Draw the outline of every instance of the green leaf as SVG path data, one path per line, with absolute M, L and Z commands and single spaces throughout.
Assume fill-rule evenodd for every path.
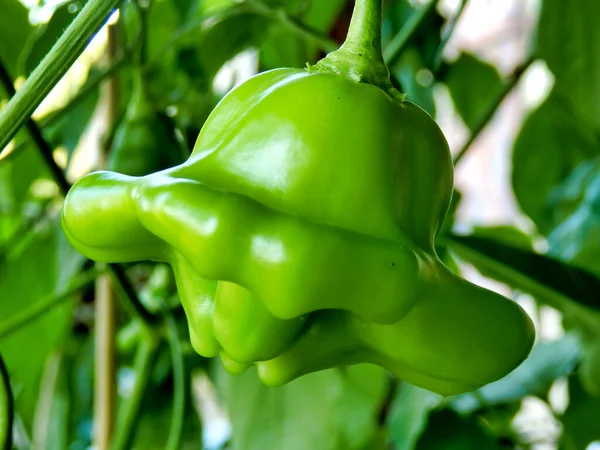
M 454 411 L 448 409 L 445 409 L 432 413 L 429 418 L 429 425 L 419 439 L 415 448 L 417 450 L 479 450 L 483 449 L 490 450 L 500 450 L 500 446 L 496 438 L 487 430 L 482 428 L 475 417 L 471 416 L 466 418 L 461 417 Z
M 204 69 L 207 78 L 211 80 L 225 63 L 241 52 L 252 47 L 257 47 L 267 33 L 269 26 L 269 19 L 250 13 L 245 13 L 240 10 L 232 8 L 204 32 L 199 39 L 197 49 L 199 61 Z
M 439 406 L 443 398 L 435 393 L 414 386 L 406 382 L 402 382 L 395 398 L 388 416 L 387 425 L 389 432 L 391 441 L 394 445 L 395 450 L 412 450 L 423 431 L 426 428 L 429 416 L 432 410 Z
M 14 414 L 12 393 L 8 373 L 2 357 L 0 355 L 0 449 L 11 449 L 13 416 Z
M 0 317 L 5 319 L 41 299 L 61 291 L 68 282 L 81 267 L 84 259 L 68 243 L 61 230 L 59 220 L 55 219 L 42 225 L 40 229 L 35 230 L 29 238 L 10 252 L 0 271 Z M 27 426 L 31 424 L 37 398 L 39 379 L 47 356 L 63 338 L 70 324 L 73 305 L 67 302 L 50 310 L 43 316 L 14 333 L 0 340 L 0 350 L 11 369 L 11 374 L 15 391 L 16 408 Z M 23 349 L 27 349 L 27 358 L 23 357 Z
M 566 313 L 573 313 L 582 314 L 581 310 L 573 307 L 584 306 L 588 314 L 597 314 L 600 309 L 600 299 L 597 294 L 600 290 L 600 278 L 587 271 L 544 255 L 538 254 L 533 251 L 495 241 L 484 237 L 451 235 L 448 243 L 458 255 L 472 263 L 486 275 L 529 293 L 537 297 L 539 301 L 546 302 Z M 595 312 L 587 309 L 592 308 Z
M 596 397 L 592 397 L 587 394 L 576 377 L 569 378 L 569 404 L 565 412 L 562 417 L 562 423 L 563 433 L 561 441 L 561 449 L 568 450 L 585 450 L 591 442 L 600 440 L 600 428 L 598 425 L 598 411 L 600 411 L 600 398 Z
M 29 22 L 28 17 L 28 9 L 18 0 L 0 0 L 0 37 L 0 59 L 6 66 L 12 76 L 17 76 L 17 63 L 21 50 L 24 46 L 28 36 L 32 32 L 32 27 Z
M 568 262 L 591 271 L 600 277 L 600 228 L 600 159 L 586 161 L 578 166 L 562 185 L 553 192 L 555 201 L 553 203 L 556 208 L 563 210 L 571 210 L 564 220 L 554 229 L 548 237 L 550 247 L 549 254 Z
M 68 2 L 57 8 L 53 13 L 49 21 L 37 27 L 34 32 L 30 35 L 24 49 L 19 58 L 19 74 L 29 76 L 40 62 L 49 52 L 52 47 L 75 17 L 80 8 L 73 8 L 74 4 L 72 2 Z
M 445 75 L 444 82 L 447 86 L 457 111 L 467 126 L 472 130 L 502 89 L 502 81 L 498 72 L 495 67 L 468 53 L 461 53 L 458 59 L 449 66 Z
M 395 75 L 401 84 L 402 92 L 407 94 L 407 99 L 418 105 L 434 117 L 435 114 L 435 104 L 433 96 L 433 91 L 434 81 L 432 73 L 426 68 L 426 64 L 420 52 L 414 46 L 405 50 L 398 60 L 393 69 Z
M 596 20 L 600 15 L 600 3 L 596 0 L 558 1 L 549 0 L 542 3 L 537 34 L 537 54 L 544 59 L 556 78 L 556 89 L 568 97 L 570 102 L 578 108 L 598 128 L 600 124 L 600 69 L 600 29 Z M 550 159 L 549 154 L 546 161 Z
M 513 167 L 512 178 L 513 189 L 520 207 L 536 224 L 542 233 L 548 233 L 554 226 L 553 208 L 549 204 L 549 198 L 552 190 L 566 178 L 576 165 L 585 159 L 600 154 L 600 145 L 596 136 L 580 122 L 564 107 L 560 97 L 552 94 L 527 118 L 520 131 L 514 146 L 512 160 Z M 543 170 L 540 170 L 540 161 L 544 161 Z
M 313 44 L 299 37 L 281 25 L 275 24 L 260 49 L 261 70 L 266 70 L 281 67 L 305 67 L 306 63 L 314 63 L 319 55 L 319 49 Z M 313 0 L 308 2 L 308 8 L 300 15 L 294 18 L 299 20 L 305 25 L 317 31 L 327 35 L 333 26 L 336 19 L 342 11 L 346 2 L 342 0 L 319 1 Z M 288 8 L 288 14 L 294 14 L 291 8 L 288 1 L 284 3 Z
M 451 401 L 452 408 L 461 414 L 470 414 L 481 408 L 517 402 L 527 396 L 534 395 L 542 397 L 546 396 L 552 384 L 558 379 L 571 373 L 581 358 L 581 349 L 578 338 L 572 334 L 555 341 L 537 343 L 528 358 L 512 372 L 503 378 L 487 385 L 472 393 L 467 393 L 454 397 Z
M 235 377 L 229 376 L 223 370 L 219 374 L 219 380 L 228 409 L 232 427 L 232 449 L 242 449 L 246 450 L 272 448 L 291 450 L 313 448 L 321 450 L 362 449 L 373 440 L 377 428 L 376 413 L 384 394 L 386 375 L 382 369 L 371 365 L 360 365 L 346 368 L 323 371 L 304 376 L 280 388 L 265 387 L 259 380 L 254 369 Z

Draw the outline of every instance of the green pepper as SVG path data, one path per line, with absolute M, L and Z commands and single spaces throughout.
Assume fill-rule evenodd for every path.
M 192 344 L 198 353 L 209 358 L 220 354 L 226 369 L 235 374 L 256 363 L 262 381 L 277 386 L 309 372 L 363 361 L 378 364 L 414 384 L 447 395 L 471 390 L 505 375 L 527 357 L 535 336 L 531 320 L 517 304 L 465 281 L 448 270 L 435 254 L 434 240 L 447 212 L 453 187 L 453 169 L 448 144 L 433 118 L 393 89 L 381 55 L 380 39 L 381 1 L 358 0 L 348 38 L 342 48 L 308 69 L 278 69 L 255 76 L 226 95 L 207 119 L 188 162 L 142 178 L 106 172 L 93 173 L 78 182 L 67 197 L 62 216 L 64 232 L 75 247 L 90 258 L 108 262 L 149 260 L 168 261 L 175 273 L 179 294 L 187 315 Z
M 132 95 L 124 118 L 115 131 L 111 149 L 107 163 L 107 169 L 134 176 L 143 176 L 175 165 L 183 162 L 183 153 L 175 137 L 174 128 L 169 118 L 164 114 L 157 111 L 150 97 L 146 80 L 141 68 L 136 67 L 133 72 L 133 84 Z

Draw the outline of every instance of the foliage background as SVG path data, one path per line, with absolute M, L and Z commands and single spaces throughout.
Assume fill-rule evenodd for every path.
M 384 40 L 393 75 L 410 98 L 437 118 L 450 142 L 457 164 L 457 200 L 438 243 L 440 254 L 471 279 L 503 293 L 524 305 L 536 322 L 539 340 L 527 362 L 506 377 L 475 392 L 447 399 L 391 378 L 378 367 L 360 366 L 308 375 L 278 390 L 263 387 L 252 370 L 240 377 L 228 377 L 215 361 L 204 360 L 193 353 L 168 269 L 146 263 L 126 267 L 143 305 L 153 311 L 168 298 L 174 319 L 155 345 L 153 363 L 141 371 L 137 359 L 148 340 L 143 322 L 119 306 L 117 344 L 118 434 L 131 437 L 133 449 L 163 448 L 179 441 L 173 448 L 410 449 L 591 448 L 600 438 L 600 54 L 600 4 L 595 0 L 484 0 L 427 2 L 388 0 L 385 9 Z M 166 112 L 189 150 L 208 113 L 227 90 L 258 71 L 313 62 L 344 39 L 353 2 L 342 0 L 154 0 L 149 13 L 147 42 L 143 37 L 135 4 L 125 2 L 119 20 L 120 49 L 112 64 L 105 63 L 106 29 L 102 30 L 33 116 L 56 164 L 50 165 L 25 129 L 0 154 L 0 352 L 6 364 L 15 401 L 14 448 L 83 449 L 92 446 L 94 361 L 94 280 L 98 271 L 66 243 L 57 219 L 63 198 L 51 168 L 59 167 L 71 182 L 97 167 L 113 125 L 106 122 L 107 94 L 100 82 L 115 74 L 120 85 L 118 116 L 123 115 L 131 90 L 131 50 L 143 39 L 147 44 L 147 65 L 155 107 Z M 5 74 L 0 99 L 8 100 L 12 84 L 20 86 L 83 6 L 84 1 L 36 1 L 0 0 L 0 64 Z M 180 412 L 185 419 L 180 427 L 173 426 Z M 400 37 L 416 24 L 407 41 Z

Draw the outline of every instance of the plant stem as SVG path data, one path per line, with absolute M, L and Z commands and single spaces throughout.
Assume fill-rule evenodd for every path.
M 71 283 L 71 286 L 57 295 L 53 295 L 45 298 L 24 310 L 20 311 L 0 324 L 0 338 L 3 338 L 23 327 L 70 298 L 74 294 L 91 285 L 100 272 L 96 270 L 91 270 L 81 275 Z
M 172 418 L 167 443 L 165 447 L 166 450 L 177 450 L 180 446 L 180 442 L 183 429 L 186 407 L 186 394 L 188 382 L 184 365 L 184 360 L 176 322 L 167 305 L 165 308 L 165 318 L 167 337 L 171 352 L 174 391 L 173 396 Z
M 41 130 L 31 118 L 26 118 L 25 125 L 30 136 L 40 151 L 41 155 L 62 192 L 66 192 L 70 187 L 60 167 L 54 161 L 52 148 L 43 136 Z M 15 98 L 17 94 L 15 91 L 12 79 L 5 66 L 0 58 L 0 80 L 6 92 L 11 98 Z M 0 140 L 3 138 L 0 133 Z M 0 146 L 0 149 L 4 147 Z
M 131 396 L 123 406 L 122 412 L 119 416 L 119 426 L 116 433 L 113 448 L 115 450 L 123 450 L 131 448 L 131 442 L 134 436 L 134 432 L 139 416 L 141 404 L 149 383 L 156 358 L 158 348 L 160 341 L 154 333 L 147 329 L 145 334 L 141 338 L 135 358 L 135 384 Z
M 356 82 L 372 84 L 382 89 L 392 97 L 402 100 L 404 98 L 391 84 L 389 71 L 384 61 L 382 50 L 381 36 L 382 18 L 382 0 L 357 0 L 354 9 L 347 37 L 341 48 L 331 53 L 312 67 L 309 67 L 309 71 L 333 73 L 344 76 Z
M 437 4 L 437 0 L 430 0 L 428 4 L 415 11 L 387 46 L 384 53 L 384 57 L 385 61 L 389 66 L 393 66 L 398 60 L 415 34 L 419 31 L 425 22 L 435 10 Z
M 455 166 L 460 162 L 470 148 L 473 143 L 481 133 L 494 116 L 497 110 L 509 93 L 513 90 L 520 80 L 523 75 L 536 59 L 533 55 L 522 64 L 516 68 L 509 80 L 505 84 L 503 88 L 496 97 L 490 104 L 484 113 L 480 116 L 478 121 L 473 128 L 469 138 L 457 153 L 453 160 Z
M 109 17 L 122 0 L 89 0 L 84 7 L 33 72 L 21 88 L 0 113 L 0 150 L 6 146 L 43 100 L 76 60 L 86 47 L 89 41 Z
M 116 393 L 116 341 L 116 309 L 115 298 L 110 277 L 105 274 L 97 278 L 95 292 L 95 362 L 94 413 L 94 447 L 100 449 L 108 449 L 112 438 L 114 423 L 114 417 Z M 104 98 L 107 104 L 105 120 L 109 128 L 115 122 L 119 107 L 119 81 L 116 74 L 106 80 L 104 84 Z M 108 26 L 108 42 L 106 56 L 109 63 L 113 61 L 116 55 L 118 47 L 117 27 L 113 24 Z M 108 148 L 104 150 L 100 164 L 104 165 Z

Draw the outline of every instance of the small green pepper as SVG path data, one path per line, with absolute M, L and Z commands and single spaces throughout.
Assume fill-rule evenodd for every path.
M 192 345 L 206 358 L 220 354 L 226 369 L 236 374 L 255 362 L 264 383 L 277 386 L 311 371 L 360 362 L 376 363 L 414 384 L 447 395 L 472 390 L 511 371 L 528 355 L 535 335 L 531 321 L 517 304 L 469 283 L 450 272 L 435 254 L 434 240 L 447 212 L 453 185 L 453 170 L 448 144 L 433 118 L 393 89 L 380 50 L 381 1 L 358 0 L 346 44 L 309 69 L 278 69 L 255 76 L 229 93 L 216 107 L 203 127 L 189 160 L 177 167 L 139 178 L 102 171 L 79 180 L 67 197 L 62 216 L 64 230 L 72 244 L 88 257 L 102 261 L 120 262 L 150 259 L 169 262 L 174 269 L 180 297 L 188 318 Z

